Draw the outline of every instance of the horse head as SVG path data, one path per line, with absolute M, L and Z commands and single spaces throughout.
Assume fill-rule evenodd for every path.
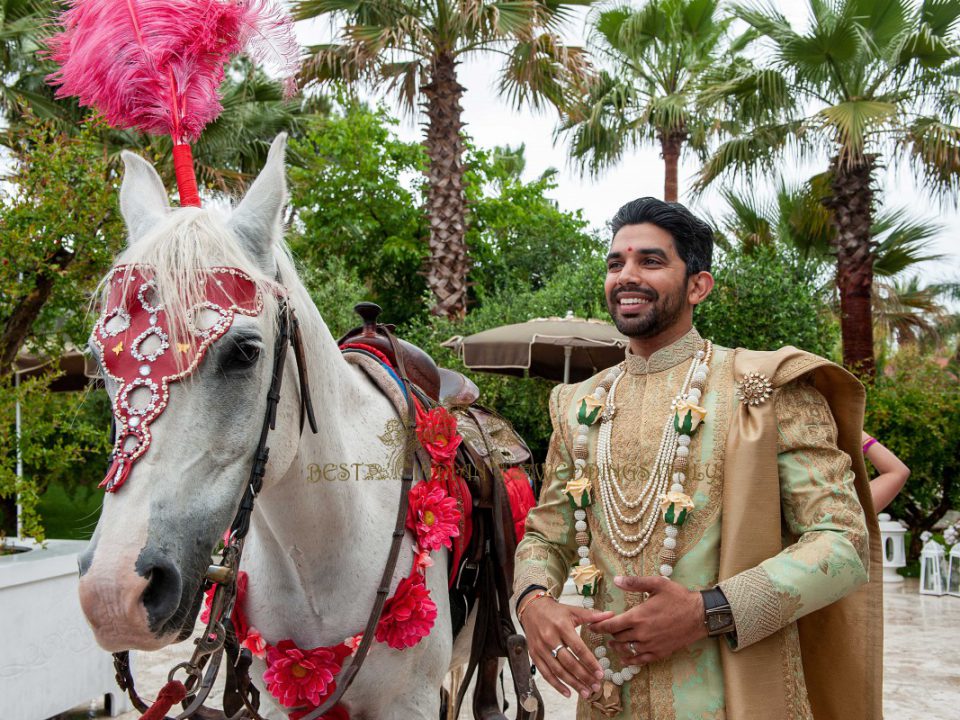
M 130 241 L 102 283 L 101 312 L 90 341 L 113 404 L 116 440 L 101 516 L 89 546 L 80 558 L 80 600 L 98 643 L 107 650 L 156 649 L 189 636 L 202 600 L 202 581 L 213 551 L 232 521 L 247 484 L 267 404 L 282 296 L 294 307 L 304 294 L 282 240 L 282 211 L 285 199 L 284 159 L 285 135 L 274 140 L 264 169 L 232 213 L 196 208 L 171 209 L 162 183 L 153 166 L 134 154 L 124 153 L 125 172 L 119 201 Z M 298 440 L 298 399 L 284 398 L 275 435 L 271 435 L 271 475 L 276 477 L 294 462 Z M 292 374 L 284 386 L 296 388 L 295 369 L 287 362 L 283 374 Z

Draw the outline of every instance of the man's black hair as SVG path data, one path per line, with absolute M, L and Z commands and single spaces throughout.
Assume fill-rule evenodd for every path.
M 668 203 L 652 197 L 642 197 L 627 203 L 619 209 L 611 222 L 613 237 L 624 226 L 648 223 L 658 226 L 672 236 L 675 248 L 681 259 L 685 262 L 688 276 L 711 269 L 714 239 L 711 227 L 688 210 L 684 205 L 677 203 Z

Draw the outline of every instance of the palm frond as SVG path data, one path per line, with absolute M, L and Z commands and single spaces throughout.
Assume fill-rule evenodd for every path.
M 898 141 L 899 148 L 912 160 L 924 184 L 930 189 L 954 197 L 954 202 L 958 201 L 956 193 L 960 186 L 960 126 L 948 124 L 934 117 L 920 117 L 909 125 Z

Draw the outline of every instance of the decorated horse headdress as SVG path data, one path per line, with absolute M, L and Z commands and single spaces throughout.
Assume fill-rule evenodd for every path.
M 171 137 L 180 206 L 201 206 L 190 145 L 223 110 L 218 92 L 229 59 L 240 52 L 267 66 L 292 90 L 299 52 L 290 17 L 270 0 L 72 0 L 59 18 L 60 31 L 48 40 L 48 54 L 60 67 L 47 79 L 58 87 L 57 98 L 75 96 L 82 105 L 97 110 L 111 126 Z M 107 279 L 104 310 L 94 329 L 93 339 L 100 350 L 105 371 L 118 383 L 113 409 L 117 428 L 112 464 L 102 485 L 113 492 L 124 483 L 134 463 L 150 448 L 150 425 L 167 406 L 169 384 L 189 375 L 199 364 L 209 346 L 228 331 L 236 314 L 257 316 L 264 306 L 256 283 L 245 271 L 232 267 L 204 268 L 190 283 L 200 288 L 200 301 L 187 309 L 187 334 L 172 332 L 179 319 L 169 317 L 154 284 L 154 267 L 141 265 L 116 267 Z

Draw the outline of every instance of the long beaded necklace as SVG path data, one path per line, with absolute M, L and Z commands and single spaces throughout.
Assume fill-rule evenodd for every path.
M 658 513 L 650 507 L 658 500 L 665 524 L 659 570 L 662 576 L 670 578 L 678 558 L 676 551 L 679 530 L 693 508 L 693 501 L 684 491 L 692 435 L 707 414 L 698 404 L 702 396 L 713 352 L 713 344 L 706 340 L 704 348 L 696 352 L 678 394 L 671 403 L 672 412 L 665 423 L 653 469 L 635 497 L 629 498 L 615 471 L 611 451 L 613 422 L 617 412 L 615 400 L 616 390 L 627 371 L 622 364 L 611 369 L 591 395 L 582 399 L 578 411 L 578 430 L 574 440 L 574 479 L 568 482 L 565 489 L 573 506 L 579 560 L 573 571 L 573 578 L 585 608 L 593 608 L 602 574 L 591 560 L 590 539 L 586 508 L 592 504 L 591 483 L 586 473 L 590 427 L 599 420 L 596 449 L 600 503 L 610 531 L 610 539 L 617 553 L 625 558 L 634 558 L 646 548 L 657 523 Z M 630 681 L 641 669 L 636 665 L 623 666 L 619 671 L 613 670 L 602 636 L 594 635 L 595 654 L 604 672 L 604 680 L 619 687 Z

